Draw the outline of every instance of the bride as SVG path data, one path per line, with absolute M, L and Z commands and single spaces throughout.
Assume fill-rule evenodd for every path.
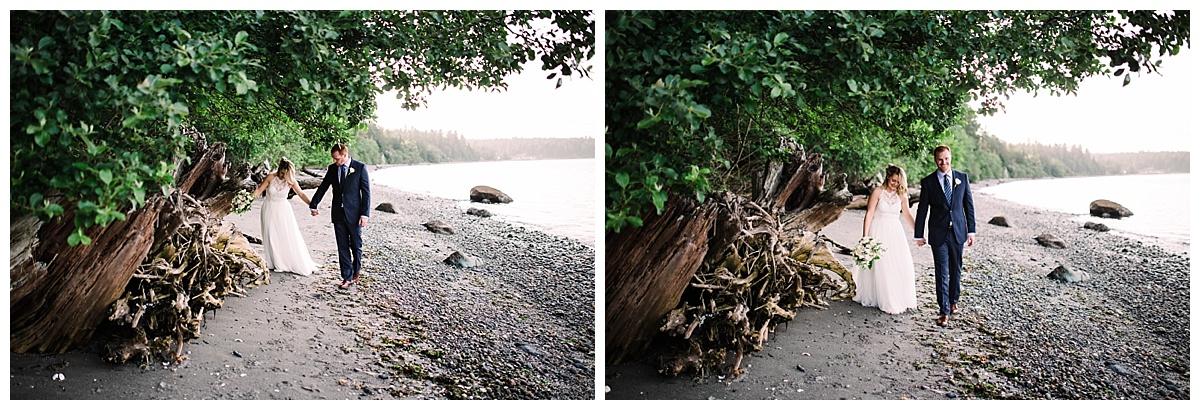
M 857 286 L 857 293 L 853 299 L 864 306 L 877 307 L 889 314 L 901 313 L 908 309 L 917 308 L 914 265 L 908 242 L 909 235 L 905 233 L 902 222 L 913 228 L 914 219 L 909 208 L 905 173 L 899 166 L 889 165 L 886 169 L 885 183 L 871 192 L 863 225 L 863 236 L 873 238 L 881 243 L 884 249 L 872 268 L 855 270 L 854 279 Z
M 294 177 L 294 166 L 288 159 L 281 158 L 276 172 L 269 174 L 254 192 L 255 199 L 265 190 L 266 199 L 261 208 L 262 240 L 266 262 L 269 269 L 280 271 L 287 271 L 306 276 L 316 271 L 317 266 L 311 258 L 304 240 L 301 234 L 291 206 L 288 201 L 288 191 L 295 191 L 306 205 L 311 201 L 302 191 Z

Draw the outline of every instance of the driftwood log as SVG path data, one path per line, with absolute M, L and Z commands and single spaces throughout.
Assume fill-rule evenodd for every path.
M 827 186 L 820 156 L 798 150 L 788 163 L 767 164 L 761 184 L 755 185 L 754 201 L 729 192 L 714 193 L 706 203 L 689 207 L 669 206 L 663 214 L 647 221 L 645 226 L 606 236 L 606 336 L 607 362 L 614 363 L 644 353 L 651 339 L 663 334 L 681 342 L 680 354 L 663 358 L 658 371 L 669 376 L 686 372 L 703 373 L 713 369 L 734 375 L 741 372 L 741 358 L 748 352 L 761 350 L 776 325 L 791 320 L 800 307 L 825 308 L 825 298 L 842 298 L 854 295 L 854 285 L 850 272 L 836 260 L 831 244 L 816 232 L 836 220 L 851 200 L 844 175 L 839 175 Z M 689 249 L 680 245 L 706 244 L 706 249 Z M 678 283 L 687 283 L 681 292 Z M 662 226 L 680 226 L 669 230 Z
M 149 360 L 156 354 L 167 360 L 179 360 L 183 341 L 199 336 L 198 327 L 204 312 L 220 306 L 224 297 L 269 280 L 264 264 L 236 228 L 221 221 L 229 212 L 236 191 L 255 187 L 247 166 L 228 171 L 223 144 L 208 145 L 201 134 L 193 133 L 196 143 L 191 158 L 192 167 L 178 167 L 172 194 L 151 196 L 142 208 L 129 214 L 126 220 L 87 230 L 93 244 L 68 247 L 66 239 L 73 229 L 71 208 L 63 218 L 44 223 L 30 216 L 15 219 L 12 226 L 11 291 L 11 343 L 13 352 L 63 353 L 86 343 L 101 329 L 114 332 L 117 341 L 106 358 L 119 362 L 135 358 Z
M 698 268 L 708 249 L 708 233 L 714 220 L 716 207 L 711 204 L 697 206 L 694 201 L 675 198 L 668 202 L 664 215 L 648 217 L 642 227 L 605 235 L 606 255 L 605 280 L 606 310 L 605 335 L 609 360 L 617 364 L 629 355 L 635 355 L 645 351 L 657 333 L 658 321 L 676 306 L 694 271 Z

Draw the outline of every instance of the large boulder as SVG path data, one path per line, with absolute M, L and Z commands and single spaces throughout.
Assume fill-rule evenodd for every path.
M 497 189 L 486 186 L 476 186 L 471 189 L 470 194 L 470 198 L 471 202 L 490 203 L 512 203 L 512 198 Z
M 1104 218 L 1119 219 L 1126 217 L 1132 216 L 1133 214 L 1129 209 L 1115 202 L 1102 199 L 1091 202 L 1090 207 L 1090 215 Z
M 461 268 L 469 268 L 480 265 L 479 264 L 478 260 L 470 256 L 457 251 L 455 251 L 444 260 L 444 263 Z
M 1064 241 L 1052 234 L 1043 234 L 1036 237 L 1035 240 L 1041 245 L 1045 247 L 1056 249 L 1065 249 L 1066 245 Z
M 1090 274 L 1081 270 L 1072 270 L 1062 265 L 1058 265 L 1053 271 L 1048 274 L 1048 278 L 1068 283 L 1081 282 L 1090 279 Z
M 1001 215 L 997 215 L 987 222 L 993 225 L 1005 227 L 1011 227 L 1006 217 Z
M 380 203 L 374 210 L 395 214 L 396 212 L 394 206 L 390 203 L 384 202 L 386 203 Z
M 440 221 L 436 220 L 432 220 L 422 224 L 425 228 L 431 232 L 441 234 L 454 234 L 455 232 L 453 228 Z

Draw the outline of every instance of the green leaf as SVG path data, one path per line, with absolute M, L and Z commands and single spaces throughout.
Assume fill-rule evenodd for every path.
M 657 211 L 660 216 L 665 209 L 665 204 L 667 197 L 667 193 L 664 191 L 655 191 L 652 195 L 652 201 Z
M 777 46 L 779 45 L 788 38 L 788 34 L 785 32 L 780 32 L 774 36 L 773 43 L 773 44 Z
M 858 86 L 857 82 L 853 79 L 847 79 L 847 84 L 852 92 L 857 93 L 858 91 Z
M 628 174 L 622 172 L 618 172 L 620 173 L 615 174 L 614 178 L 616 183 L 622 188 L 626 188 L 629 182 L 629 178 Z
M 246 31 L 242 30 L 244 31 L 240 31 L 235 35 L 235 39 L 234 41 L 235 45 L 239 45 L 243 43 L 249 35 Z
M 1131 78 L 1130 74 L 1126 74 L 1124 78 L 1123 87 L 1128 85 L 1131 82 Z
M 112 171 L 106 169 L 104 170 L 99 171 L 99 176 L 102 182 L 107 185 L 111 183 L 112 181 Z
M 690 110 L 697 116 L 701 118 L 709 118 L 712 114 L 707 106 L 698 104 L 691 107 Z

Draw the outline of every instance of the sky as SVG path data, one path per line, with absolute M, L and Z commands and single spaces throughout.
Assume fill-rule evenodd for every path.
M 548 72 L 542 71 L 538 60 L 527 63 L 521 73 L 507 76 L 508 90 L 502 92 L 468 91 L 457 89 L 446 89 L 433 92 L 427 99 L 426 108 L 410 111 L 403 109 L 393 92 L 377 97 L 377 124 L 384 129 L 406 129 L 455 131 L 465 139 L 532 138 L 603 138 L 603 77 L 597 62 L 602 56 L 598 55 L 584 64 L 593 66 L 591 78 L 564 78 L 562 88 L 555 89 L 557 79 L 546 79 Z
M 1095 153 L 1154 151 L 1191 151 L 1192 117 L 1195 111 L 1193 105 L 1195 69 L 1190 62 L 1190 50 L 1185 48 L 1179 55 L 1164 57 L 1158 74 L 1134 73 L 1128 86 L 1122 87 L 1123 77 L 1091 77 L 1081 82 L 1077 94 L 1055 97 L 1044 91 L 1035 97 L 1029 93 L 1016 94 L 1005 103 L 1006 111 L 991 117 L 979 116 L 977 120 L 987 133 L 1012 143 L 1036 142 L 1049 145 L 1057 144 L 1076 145 Z

